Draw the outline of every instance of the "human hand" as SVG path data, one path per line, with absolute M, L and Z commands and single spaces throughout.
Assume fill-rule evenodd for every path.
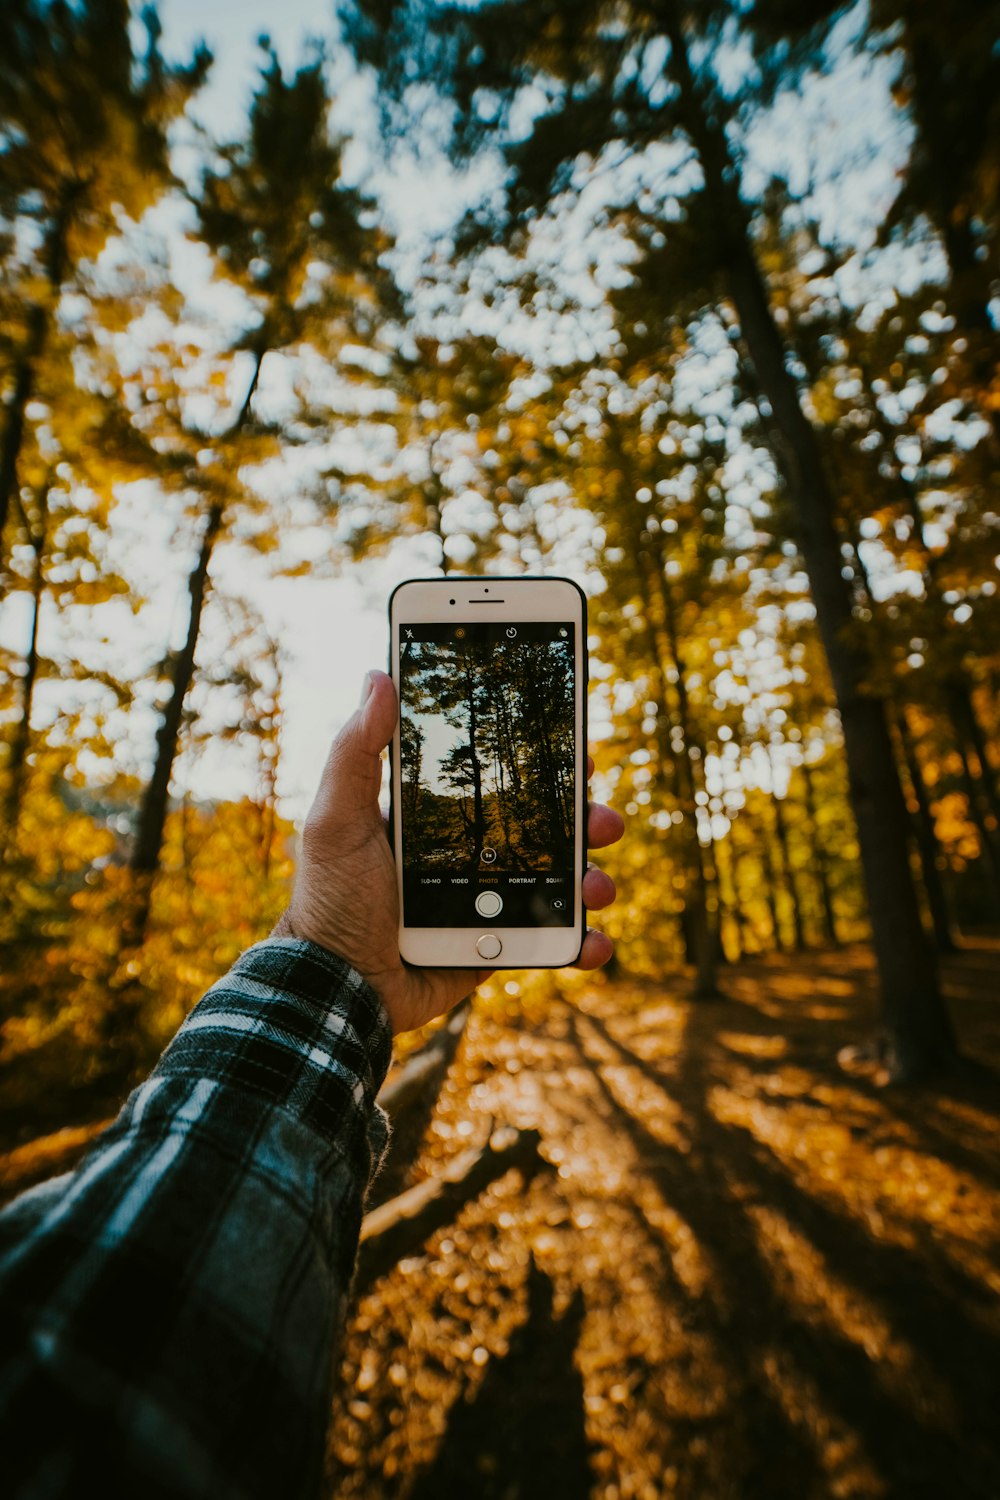
M 420 1027 L 455 1004 L 496 970 L 412 968 L 402 961 L 398 947 L 399 910 L 394 862 L 378 801 L 382 772 L 381 755 L 395 731 L 398 699 L 391 679 L 381 671 L 368 673 L 362 705 L 334 740 L 317 793 L 303 829 L 302 854 L 289 907 L 272 933 L 306 938 L 338 954 L 362 974 L 381 999 L 395 1033 Z M 601 848 L 618 841 L 625 829 L 621 815 L 604 805 L 590 804 L 587 830 L 589 848 Z M 583 880 L 583 901 L 588 911 L 604 908 L 615 900 L 614 882 L 598 868 L 589 865 Z M 614 949 L 607 935 L 588 928 L 577 968 L 594 969 L 606 962 Z

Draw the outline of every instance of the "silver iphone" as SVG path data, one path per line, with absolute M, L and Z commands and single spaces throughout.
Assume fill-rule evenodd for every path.
M 399 950 L 404 959 L 416 965 L 481 968 L 563 966 L 578 958 L 586 928 L 580 887 L 584 870 L 586 803 L 586 600 L 578 585 L 566 579 L 518 576 L 412 580 L 397 587 L 390 600 L 391 666 L 401 712 L 392 747 L 391 814 L 400 908 Z

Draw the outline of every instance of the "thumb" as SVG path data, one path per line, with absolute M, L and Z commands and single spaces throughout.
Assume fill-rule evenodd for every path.
M 379 757 L 391 740 L 396 726 L 397 708 L 397 694 L 391 679 L 385 672 L 373 669 L 367 673 L 363 687 L 361 706 L 340 734 L 345 735 L 353 725 L 357 725 L 357 748 L 363 752 Z
M 371 670 L 365 680 L 361 705 L 334 739 L 322 776 L 310 816 L 311 822 L 324 824 L 335 821 L 339 826 L 359 812 L 377 811 L 382 772 L 381 754 L 392 738 L 396 723 L 397 699 L 393 682 L 383 671 Z

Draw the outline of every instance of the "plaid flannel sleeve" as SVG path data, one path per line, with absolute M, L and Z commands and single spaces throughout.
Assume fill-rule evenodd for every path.
M 126 1493 L 141 1496 L 286 1497 L 313 1494 L 319 1485 L 331 1393 L 334 1346 L 353 1269 L 366 1187 L 384 1149 L 388 1127 L 374 1099 L 388 1066 L 391 1044 L 389 1020 L 373 992 L 345 962 L 311 943 L 280 937 L 252 947 L 191 1013 L 149 1077 L 76 1171 L 24 1194 L 0 1216 L 0 1467 L 5 1497 L 39 1497 Z

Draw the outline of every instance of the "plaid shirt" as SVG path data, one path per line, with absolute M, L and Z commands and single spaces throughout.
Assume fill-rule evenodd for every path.
M 334 1345 L 350 1284 L 366 1188 L 384 1149 L 388 1127 L 374 1099 L 389 1064 L 391 1040 L 388 1018 L 370 987 L 343 960 L 308 942 L 279 937 L 252 947 L 190 1014 L 154 1069 L 76 1170 L 23 1194 L 0 1218 L 0 1490 L 5 1497 L 157 1496 L 266 1497 L 272 1500 L 315 1493 L 320 1482 L 332 1383 Z

